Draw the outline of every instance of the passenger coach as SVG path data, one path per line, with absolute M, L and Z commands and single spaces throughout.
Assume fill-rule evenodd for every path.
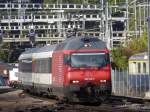
M 60 98 L 66 98 L 71 101 L 90 101 L 94 102 L 97 101 L 101 101 L 105 97 L 111 94 L 111 79 L 110 70 L 109 52 L 106 47 L 105 43 L 97 38 L 91 37 L 93 38 L 87 37 L 82 37 L 78 38 L 67 38 L 64 42 L 54 45 L 47 46 L 40 48 L 34 48 L 24 52 L 20 55 L 19 60 L 19 79 L 23 88 L 28 91 L 37 93 L 42 94 L 54 95 Z

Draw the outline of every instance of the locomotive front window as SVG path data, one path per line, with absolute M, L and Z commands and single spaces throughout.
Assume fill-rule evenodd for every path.
M 78 67 L 76 68 L 81 67 L 86 67 L 84 68 L 91 67 L 96 67 L 100 68 L 106 66 L 109 62 L 109 58 L 108 54 L 102 52 L 100 53 L 73 53 L 71 56 L 71 66 L 74 67 Z

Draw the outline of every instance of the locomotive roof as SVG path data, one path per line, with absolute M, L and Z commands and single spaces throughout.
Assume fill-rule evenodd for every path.
M 52 45 L 50 45 L 42 47 L 35 51 L 34 53 L 45 52 L 47 52 L 54 51 L 56 47 L 56 44 Z
M 45 46 L 40 48 L 32 48 L 27 50 L 20 55 L 19 59 L 30 58 L 32 57 L 33 53 L 47 52 L 53 51 L 56 47 L 56 45 L 47 45 L 49 46 Z
M 28 58 L 32 58 L 32 53 L 33 53 L 37 50 L 39 49 L 37 48 L 32 48 L 30 49 L 29 49 L 24 52 L 19 56 L 19 60 L 22 59 Z
M 28 50 L 24 52 L 20 55 L 19 59 L 30 58 L 31 58 L 33 53 L 49 52 L 51 51 L 60 50 L 76 50 L 81 49 L 79 50 L 84 49 L 105 49 L 106 47 L 106 43 L 95 37 L 71 37 L 73 38 L 68 38 L 64 41 L 61 43 L 52 45 L 46 46 L 39 48 L 33 48 Z M 90 47 L 85 47 L 86 44 L 90 45 L 88 46 Z
M 52 54 L 56 47 L 56 45 L 52 45 L 48 46 L 45 46 L 41 48 L 39 48 L 34 54 L 33 52 L 32 58 L 36 59 L 37 57 L 37 59 L 40 58 L 47 58 L 52 57 Z
M 31 49 L 27 49 L 24 53 L 23 51 L 23 54 L 27 54 L 31 53 L 36 52 L 38 48 L 29 48 Z
M 69 50 L 84 49 L 102 49 L 106 48 L 106 43 L 95 37 L 71 37 L 73 38 L 69 38 L 65 40 L 65 41 L 61 43 L 57 46 L 56 50 L 62 50 L 60 49 Z M 90 44 L 90 47 L 84 47 L 85 44 L 88 44 L 86 43 Z

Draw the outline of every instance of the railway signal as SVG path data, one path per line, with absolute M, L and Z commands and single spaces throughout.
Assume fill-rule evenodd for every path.
M 32 46 L 33 47 L 35 43 L 35 32 L 32 28 L 29 33 L 29 40 Z

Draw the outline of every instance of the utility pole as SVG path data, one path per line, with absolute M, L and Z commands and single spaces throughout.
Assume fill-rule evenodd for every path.
M 0 30 L 0 49 L 3 43 L 3 32 L 4 31 Z
M 126 19 L 127 17 L 126 24 L 126 38 L 128 41 L 129 28 L 129 2 L 130 1 L 126 0 L 126 10 L 127 8 L 126 13 Z
M 29 36 L 29 40 L 32 47 L 34 47 L 35 41 L 35 31 L 33 21 L 34 23 L 34 15 L 32 13 L 32 18 L 31 25 L 29 31 L 30 29 L 28 36 Z
M 137 9 L 136 4 L 137 2 L 135 0 L 134 5 L 134 12 L 135 10 L 134 14 L 135 18 L 134 24 L 135 22 L 135 33 L 136 39 L 138 37 L 137 30 Z
M 150 0 L 148 0 L 148 58 L 149 62 L 148 60 L 149 65 L 148 67 L 149 69 L 149 73 L 148 71 L 149 75 L 149 92 L 150 90 L 150 6 L 149 8 L 150 4 Z
M 7 4 L 11 5 L 10 6 L 7 10 L 8 20 L 8 29 L 9 29 L 7 33 L 8 33 L 8 36 L 10 36 L 11 27 L 10 23 L 11 25 L 11 9 L 12 11 L 11 7 L 12 9 L 11 3 L 12 2 L 7 0 Z
M 109 10 L 108 5 L 109 5 L 107 0 L 105 0 L 104 5 L 105 3 L 105 37 L 107 44 L 108 49 L 112 48 L 111 47 L 110 42 L 111 44 L 110 31 L 109 18 Z
M 60 8 L 57 12 L 56 10 L 57 14 L 57 18 L 60 20 L 57 22 L 57 26 L 58 34 L 59 38 L 62 37 L 63 33 L 62 20 L 64 16 L 63 12 L 64 12 L 62 9 L 62 0 L 57 0 L 57 5 L 60 5 Z

